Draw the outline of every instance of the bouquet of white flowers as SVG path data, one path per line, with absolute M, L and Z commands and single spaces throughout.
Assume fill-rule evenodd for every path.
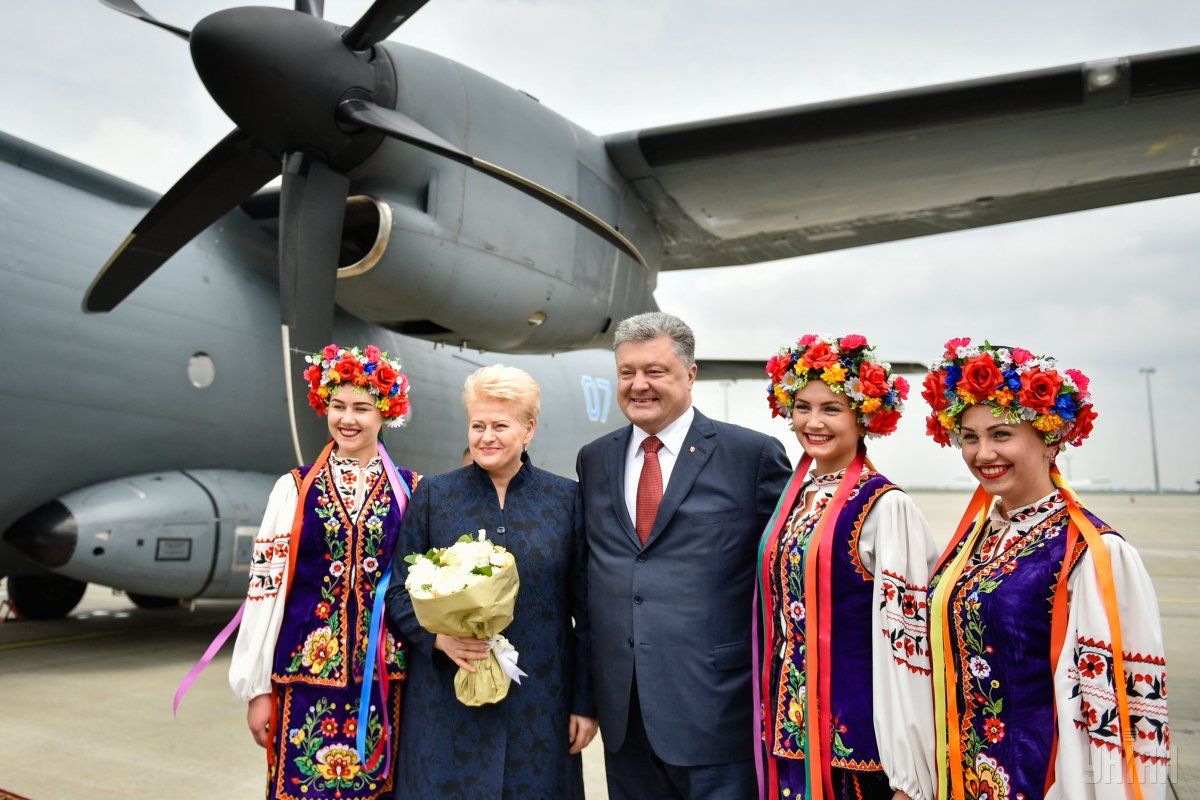
M 515 559 L 506 549 L 487 540 L 483 529 L 476 539 L 464 534 L 454 545 L 408 556 L 404 559 L 410 566 L 405 586 L 409 593 L 418 622 L 430 633 L 454 636 L 469 636 L 490 642 L 491 650 L 487 658 L 477 663 L 474 674 L 460 668 L 455 677 L 456 697 L 469 707 L 502 701 L 507 695 L 511 681 L 525 675 L 516 665 L 518 653 L 500 633 L 512 622 L 519 581 Z

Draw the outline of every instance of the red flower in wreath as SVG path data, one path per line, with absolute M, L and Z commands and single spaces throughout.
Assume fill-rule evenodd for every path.
M 962 374 L 957 386 L 966 390 L 978 401 L 982 402 L 993 396 L 996 390 L 1004 381 L 1003 375 L 990 354 L 980 354 L 966 360 L 962 368 Z
M 1021 375 L 1022 387 L 1017 397 L 1022 405 L 1039 413 L 1048 413 L 1054 408 L 1058 393 L 1062 386 L 1063 382 L 1061 375 L 1055 371 L 1045 371 L 1036 367 Z
M 868 422 L 866 427 L 869 432 L 879 435 L 886 435 L 895 431 L 899 420 L 901 416 L 899 412 L 888 408 L 882 408 L 873 414 L 872 419 Z
M 318 414 L 320 416 L 324 416 L 327 412 L 325 401 L 316 391 L 309 391 L 307 397 L 310 407 L 314 409 Z
M 342 381 L 352 381 L 362 374 L 362 365 L 358 359 L 352 354 L 347 351 L 342 357 L 334 366 L 335 371 Z
M 1074 426 L 1069 439 L 1070 443 L 1076 446 L 1080 444 L 1089 436 L 1093 429 L 1093 423 L 1097 416 L 1091 404 L 1087 404 L 1078 409 Z
M 808 347 L 802 358 L 803 365 L 810 369 L 823 369 L 838 363 L 838 356 L 826 342 L 818 341 Z
M 790 354 L 777 354 L 770 357 L 766 364 L 766 371 L 773 383 L 781 383 L 790 366 L 791 359 Z
M 923 382 L 922 396 L 935 412 L 943 410 L 949 405 L 945 395 L 947 387 L 944 370 L 937 370 L 926 375 Z
M 380 363 L 370 377 L 371 382 L 379 389 L 381 395 L 385 396 L 390 392 L 398 377 L 397 372 L 385 363 Z
M 950 445 L 950 439 L 949 432 L 940 422 L 936 414 L 931 414 L 926 419 L 926 433 L 940 445 L 945 447 Z
M 866 362 L 861 365 L 859 372 L 861 391 L 866 397 L 884 397 L 890 389 L 887 380 L 887 372 L 882 365 Z

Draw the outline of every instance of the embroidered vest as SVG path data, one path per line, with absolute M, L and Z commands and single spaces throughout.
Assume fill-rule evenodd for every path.
M 361 682 L 368 642 L 371 612 L 377 583 L 390 565 L 402 518 L 385 473 L 380 475 L 365 493 L 363 506 L 355 522 L 346 512 L 335 485 L 331 466 L 327 464 L 313 483 L 306 498 L 295 573 L 288 593 L 273 665 L 272 682 L 344 687 Z M 405 655 L 389 632 L 385 638 L 389 678 L 405 678 Z M 312 467 L 306 465 L 292 472 L 298 486 Z M 400 479 L 412 486 L 413 473 L 400 468 Z
M 951 649 L 947 654 L 958 666 L 957 702 L 961 717 L 959 735 L 968 798 L 1041 800 L 1044 793 L 1055 726 L 1053 672 L 1050 662 L 1051 616 L 1053 597 L 1065 556 L 1069 515 L 1065 507 L 1053 513 L 987 563 L 965 569 L 951 595 L 949 613 L 952 622 Z M 1086 547 L 1081 539 L 1067 564 L 1072 570 Z M 1100 533 L 1118 535 L 1085 509 Z M 1063 657 L 1073 650 L 1075 643 L 1067 642 Z M 1071 698 L 1058 698 L 1060 703 L 1071 702 Z M 932 579 L 935 587 L 941 572 Z
M 865 473 L 848 498 L 834 527 L 831 558 L 833 617 L 831 690 L 832 746 L 829 750 L 832 766 L 869 772 L 882 770 L 873 725 L 872 664 L 872 637 L 880 635 L 870 624 L 874 596 L 873 577 L 860 562 L 858 548 L 862 527 L 874 502 L 887 491 L 898 488 L 879 473 Z M 775 693 L 773 755 L 797 760 L 804 758 L 804 696 L 817 688 L 806 686 L 804 626 L 806 603 L 813 602 L 804 597 L 804 565 L 807 545 L 821 515 L 811 515 L 803 530 L 782 536 L 777 553 L 772 555 L 772 589 L 779 601 L 775 605 L 787 620 L 778 633 L 773 652 L 784 656 L 771 675 Z

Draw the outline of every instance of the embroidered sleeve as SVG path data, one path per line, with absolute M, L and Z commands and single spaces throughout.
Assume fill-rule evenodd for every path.
M 270 495 L 265 514 L 256 539 L 251 563 L 246 603 L 234 647 L 229 676 L 231 688 L 244 701 L 270 691 L 270 676 L 275 648 L 283 615 L 285 593 L 282 586 L 287 567 L 289 538 L 298 496 L 297 482 L 294 474 L 290 473 L 278 479 Z
M 872 681 L 875 732 L 882 765 L 893 790 L 901 790 L 916 800 L 933 800 L 935 789 L 935 734 L 928 629 L 927 587 L 938 553 L 925 518 L 907 495 L 895 489 L 880 496 L 869 513 L 859 539 L 859 556 L 864 567 L 873 577 L 872 628 L 873 632 Z
M 1069 579 L 1070 601 L 1066 638 L 1055 676 L 1059 744 L 1056 763 L 1056 784 L 1051 792 L 1058 797 L 1082 797 L 1100 800 L 1125 800 L 1124 775 L 1120 748 L 1121 730 L 1112 674 L 1113 652 L 1103 601 L 1091 553 L 1086 551 L 1076 564 Z M 1155 590 L 1135 549 L 1117 535 L 1103 536 L 1112 563 L 1118 603 L 1135 760 L 1145 800 L 1161 800 L 1166 797 L 1170 750 L 1165 664 L 1161 624 Z

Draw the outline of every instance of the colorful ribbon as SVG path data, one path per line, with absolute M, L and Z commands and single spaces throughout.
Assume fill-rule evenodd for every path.
M 391 765 L 391 728 L 388 709 L 388 677 L 386 665 L 386 646 L 380 647 L 387 634 L 382 624 L 386 613 L 385 606 L 386 594 L 391 581 L 395 564 L 392 560 L 376 586 L 369 626 L 368 643 L 359 701 L 356 735 L 356 748 L 360 763 L 364 764 L 369 771 L 377 765 L 382 750 L 385 765 L 384 774 L 390 773 Z M 369 720 L 370 700 L 377 658 L 379 662 L 382 725 L 379 744 L 369 761 L 365 754 L 367 729 Z M 398 506 L 401 520 L 411 497 L 411 489 L 401 477 L 381 441 L 378 441 L 378 452 Z
M 806 454 L 789 480 L 760 538 L 757 554 L 756 587 L 752 602 L 752 692 L 756 719 L 754 748 L 756 773 L 760 800 L 777 800 L 778 787 L 777 772 L 771 754 L 773 747 L 769 730 L 764 727 L 766 715 L 764 699 L 769 691 L 769 649 L 774 637 L 774 609 L 769 590 L 770 555 L 777 545 L 778 538 L 814 460 Z M 759 635 L 760 607 L 761 611 L 762 636 Z M 765 780 L 770 777 L 769 790 Z
M 953 561 L 939 580 L 931 605 L 931 657 L 934 685 L 937 771 L 939 778 L 937 798 L 943 800 L 947 799 L 953 770 L 954 797 L 962 799 L 962 775 L 960 747 L 958 742 L 957 673 L 953 659 L 947 658 L 945 654 L 952 653 L 951 630 L 948 614 L 950 598 L 983 529 L 992 496 L 980 485 L 974 494 L 947 548 L 939 560 L 935 573 L 953 556 Z M 963 542 L 966 537 L 966 542 L 956 553 L 955 548 Z
M 806 731 L 805 746 L 806 800 L 816 800 L 834 796 L 830 755 L 826 750 L 826 739 L 832 738 L 831 691 L 831 662 L 832 618 L 831 556 L 836 523 L 851 491 L 857 484 L 865 463 L 865 452 L 861 447 L 840 482 L 831 502 L 826 508 L 805 550 L 804 567 L 805 589 L 805 659 L 807 692 L 805 722 Z M 818 768 L 820 778 L 814 781 L 813 774 Z M 817 645 L 814 660 L 814 641 Z

